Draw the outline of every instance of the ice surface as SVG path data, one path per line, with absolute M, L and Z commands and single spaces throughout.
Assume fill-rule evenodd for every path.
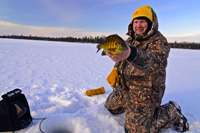
M 125 115 L 123 114 L 112 116 L 104 106 L 105 100 L 112 91 L 112 89 L 107 82 L 106 78 L 112 69 L 114 64 L 107 56 L 101 56 L 101 52 L 97 53 L 96 44 L 73 43 L 42 41 L 21 40 L 5 39 L 0 39 L 0 93 L 1 95 L 16 88 L 20 88 L 27 98 L 30 106 L 31 114 L 34 118 L 40 118 L 47 117 L 47 119 L 42 122 L 42 130 L 47 133 L 123 133 L 124 129 Z M 200 89 L 199 85 L 200 73 L 200 50 L 195 50 L 171 49 L 168 61 L 166 87 L 166 92 L 162 102 L 165 103 L 171 100 L 177 101 L 181 106 L 183 114 L 188 118 L 190 126 L 190 133 L 200 132 Z M 104 86 L 106 90 L 105 94 L 89 97 L 85 95 L 86 90 L 98 88 Z M 32 125 L 28 128 L 17 132 L 22 133 L 40 133 L 39 128 L 39 121 L 34 120 Z M 162 133 L 176 133 L 171 128 Z

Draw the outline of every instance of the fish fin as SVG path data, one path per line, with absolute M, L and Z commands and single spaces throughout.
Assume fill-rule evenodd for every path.
M 101 45 L 99 43 L 97 46 L 97 50 L 98 49 L 96 53 L 101 49 Z
M 104 50 L 101 55 L 103 56 L 107 54 L 106 53 Z

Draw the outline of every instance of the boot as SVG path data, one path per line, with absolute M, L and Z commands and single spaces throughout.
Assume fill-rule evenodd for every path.
M 179 113 L 180 117 L 178 121 L 174 123 L 173 129 L 177 131 L 178 132 L 185 132 L 189 130 L 189 124 L 186 118 L 181 112 L 181 108 L 177 102 L 173 101 L 169 101 L 169 104 L 173 105 L 177 111 Z

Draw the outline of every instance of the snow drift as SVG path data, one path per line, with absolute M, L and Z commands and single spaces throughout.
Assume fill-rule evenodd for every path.
M 47 117 L 47 119 L 43 121 L 41 127 L 44 132 L 49 133 L 120 133 L 124 132 L 125 114 L 115 115 L 111 115 L 104 106 L 105 100 L 112 91 L 112 89 L 107 82 L 106 78 L 112 69 L 114 64 L 107 56 L 101 56 L 99 51 L 96 55 L 96 44 L 69 43 L 63 42 L 33 41 L 26 40 L 0 39 L 0 95 L 19 87 L 26 96 L 30 106 L 31 114 L 34 118 L 42 118 Z M 168 61 L 166 87 L 166 92 L 162 102 L 163 104 L 171 100 L 177 101 L 181 106 L 183 114 L 188 118 L 190 126 L 190 133 L 200 132 L 200 99 L 199 95 L 200 91 L 199 87 L 200 71 L 200 51 L 195 50 L 171 49 Z M 89 89 L 94 89 L 102 86 L 104 86 L 106 90 L 105 94 L 89 97 L 84 94 Z M 39 126 L 39 121 L 34 120 L 31 126 L 24 130 L 18 131 L 20 133 L 40 133 Z M 171 128 L 162 133 L 176 133 Z

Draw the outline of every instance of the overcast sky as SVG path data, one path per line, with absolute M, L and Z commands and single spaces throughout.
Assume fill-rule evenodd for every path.
M 0 35 L 22 35 L 60 37 L 74 36 L 73 37 L 93 36 L 97 36 L 114 34 L 118 34 L 125 39 L 127 38 L 126 34 L 128 29 L 128 24 L 130 23 L 133 13 L 138 7 L 146 5 L 150 5 L 154 10 L 157 13 L 159 25 L 159 30 L 163 35 L 167 37 L 168 41 L 171 42 L 177 41 L 180 42 L 184 41 L 193 42 L 200 42 L 200 0 L 0 0 Z

